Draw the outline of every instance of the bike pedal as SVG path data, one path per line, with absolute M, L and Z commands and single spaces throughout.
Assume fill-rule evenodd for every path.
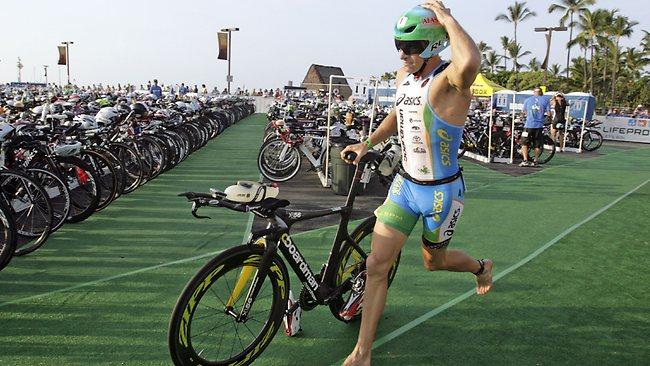
M 300 306 L 296 301 L 291 290 L 290 289 L 289 296 L 287 303 L 287 311 L 283 318 L 283 322 L 285 334 L 289 337 L 292 337 L 296 335 L 302 330 L 300 326 L 300 322 L 302 313 L 302 310 Z
M 348 300 L 339 313 L 339 316 L 345 320 L 348 321 L 354 318 L 362 307 L 363 305 L 363 297 L 365 286 L 366 272 L 365 270 L 358 274 L 353 283 L 350 296 Z

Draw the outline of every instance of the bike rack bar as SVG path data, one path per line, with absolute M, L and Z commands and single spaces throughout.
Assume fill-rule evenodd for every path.
M 515 111 L 516 93 L 514 93 L 512 102 L 511 106 L 512 112 L 511 135 L 511 151 L 509 164 L 513 164 L 514 162 L 514 141 L 515 121 Z

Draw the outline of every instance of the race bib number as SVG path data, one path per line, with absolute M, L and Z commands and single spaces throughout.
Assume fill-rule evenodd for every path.
M 528 131 L 524 131 L 523 133 L 522 131 L 522 137 L 528 137 Z

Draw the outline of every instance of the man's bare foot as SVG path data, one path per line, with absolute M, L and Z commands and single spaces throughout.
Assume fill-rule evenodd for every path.
M 370 366 L 371 364 L 371 359 L 370 354 L 362 354 L 355 349 L 352 352 L 346 359 L 343 364 L 343 366 Z
M 489 259 L 484 259 L 484 270 L 482 274 L 476 276 L 477 284 L 477 294 L 481 295 L 485 295 L 491 290 L 492 286 L 492 276 L 493 262 Z

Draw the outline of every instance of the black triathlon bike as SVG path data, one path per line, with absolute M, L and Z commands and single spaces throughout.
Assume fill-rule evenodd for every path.
M 246 244 L 225 250 L 203 266 L 184 288 L 173 310 L 169 326 L 168 339 L 172 360 L 177 365 L 248 365 L 258 357 L 270 343 L 283 323 L 283 317 L 292 315 L 299 306 L 304 312 L 326 304 L 338 320 L 346 323 L 360 318 L 362 307 L 355 308 L 353 313 L 345 312 L 354 296 L 361 296 L 365 282 L 365 261 L 370 252 L 370 242 L 376 217 L 368 217 L 349 233 L 348 226 L 358 185 L 365 168 L 376 166 L 381 156 L 378 152 L 371 151 L 364 155 L 356 169 L 353 182 L 344 206 L 320 210 L 304 211 L 286 209 L 290 201 L 270 197 L 256 203 L 243 203 L 227 200 L 224 193 L 213 189 L 210 194 L 190 192 L 180 194 L 193 203 L 192 214 L 198 218 L 197 211 L 201 206 L 224 207 L 235 211 L 252 213 L 268 222 L 266 228 L 252 232 Z M 334 214 L 340 214 L 340 223 L 327 260 L 318 273 L 314 272 L 288 233 L 293 223 Z M 289 301 L 290 285 L 287 263 L 302 283 L 300 295 L 293 305 Z M 389 273 L 388 281 L 389 287 L 396 274 L 400 257 L 398 256 Z M 348 158 L 354 157 L 354 153 L 349 153 Z

